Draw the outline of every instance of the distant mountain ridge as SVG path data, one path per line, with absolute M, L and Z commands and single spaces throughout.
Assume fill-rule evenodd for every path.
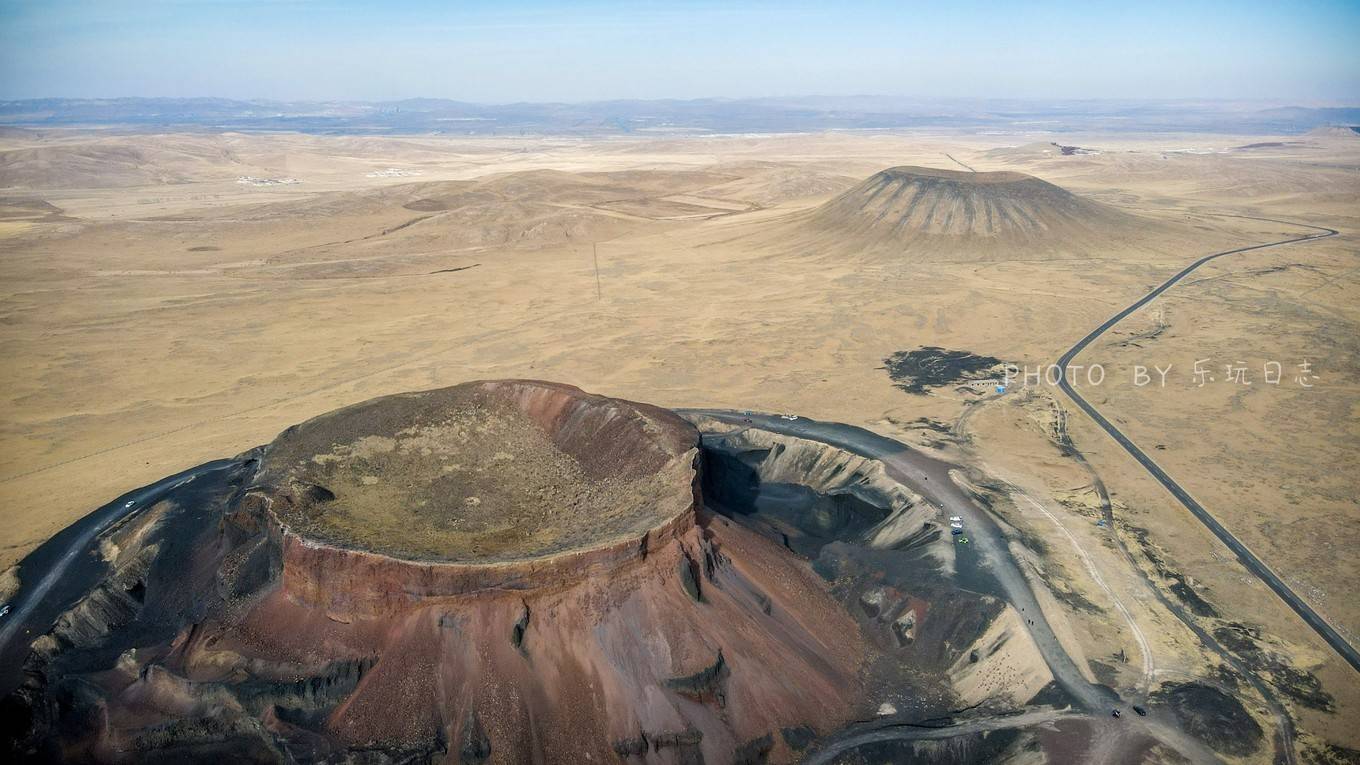
M 1307 107 L 1271 102 L 1199 101 L 1119 101 L 928 100 L 866 96 L 788 98 L 619 100 L 578 103 L 479 104 L 438 98 L 415 98 L 383 102 L 238 100 L 219 98 L 139 98 L 75 99 L 53 98 L 0 101 L 0 125 L 15 127 L 111 126 L 140 131 L 175 129 L 179 130 L 290 131 L 317 133 L 585 134 L 783 132 L 932 128 L 982 132 L 1087 131 L 1126 132 L 1227 132 L 1295 135 L 1326 125 L 1360 123 L 1360 106 Z

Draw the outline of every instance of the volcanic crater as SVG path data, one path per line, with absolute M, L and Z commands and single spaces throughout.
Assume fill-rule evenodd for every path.
M 423 598 L 468 593 L 495 587 L 522 588 L 555 584 L 644 557 L 649 549 L 693 530 L 696 504 L 698 441 L 692 426 L 664 409 L 588 394 L 566 385 L 526 381 L 491 381 L 375 399 L 317 417 L 285 431 L 265 449 L 254 484 L 244 495 L 242 505 L 264 518 L 282 553 L 284 581 L 291 592 L 311 603 L 349 610 L 359 603 L 372 612 L 389 600 L 408 606 Z
M 878 725 L 944 716 L 989 703 L 1010 709 L 1046 692 L 1054 680 L 1016 610 L 992 593 L 994 585 L 942 531 L 939 509 L 890 476 L 883 464 L 824 443 L 587 393 L 566 384 L 506 379 L 378 398 L 291 426 L 270 444 L 175 482 L 165 495 L 103 532 L 48 631 L 31 640 L 19 671 L 0 675 L 0 752 L 25 761 L 178 762 L 193 759 L 259 762 L 459 763 L 580 762 L 734 763 L 790 762 Z M 933 743 L 903 736 L 894 756 L 926 752 Z
M 683 525 L 693 511 L 695 439 L 687 423 L 657 408 L 583 394 L 564 385 L 491 382 L 376 399 L 318 417 L 286 431 L 267 448 L 253 493 L 263 499 L 280 523 L 304 538 L 339 547 L 352 547 L 402 559 L 470 563 L 508 562 L 583 551 L 622 540 L 635 541 L 658 527 Z
M 901 165 L 883 170 L 807 213 L 784 232 L 781 243 L 807 253 L 841 256 L 906 252 L 915 258 L 947 260 L 962 257 L 996 260 L 1079 256 L 1120 240 L 1143 241 L 1167 235 L 1160 224 L 1083 197 L 1034 176 L 1012 171 L 971 172 Z
M 4 701 L 9 752 L 40 761 L 171 761 L 205 757 L 249 761 L 611 762 L 637 757 L 667 762 L 791 761 L 807 739 L 872 713 L 865 670 L 876 650 L 825 580 L 781 543 L 703 508 L 699 430 L 672 412 L 548 383 L 511 379 L 384 397 L 309 420 L 237 461 L 224 479 L 199 479 L 107 533 L 90 589 L 31 647 L 18 688 Z

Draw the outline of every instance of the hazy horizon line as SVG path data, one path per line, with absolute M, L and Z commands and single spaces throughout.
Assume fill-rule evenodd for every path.
M 1169 104 L 1285 104 L 1316 108 L 1329 106 L 1360 107 L 1360 95 L 1344 98 L 1295 97 L 1287 96 L 1120 96 L 1098 97 L 1063 96 L 938 96 L 866 92 L 853 94 L 801 93 L 736 96 L 678 96 L 618 97 L 583 99 L 523 99 L 500 101 L 470 99 L 447 96 L 421 95 L 372 99 L 308 97 L 285 98 L 273 97 L 240 97 L 208 94 L 187 96 L 157 95 L 116 95 L 82 96 L 52 95 L 0 98 L 0 104 L 49 101 L 91 102 L 106 101 L 214 101 L 248 104 L 394 104 L 425 101 L 476 106 L 561 105 L 581 105 L 623 103 L 679 103 L 765 101 L 826 101 L 881 100 L 886 102 L 930 104 L 959 103 L 979 104 L 996 103 L 1039 104 L 1068 103 L 1109 104 L 1128 103 Z

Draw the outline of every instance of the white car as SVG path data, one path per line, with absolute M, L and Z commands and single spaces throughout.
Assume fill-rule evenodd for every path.
M 798 415 L 789 414 L 780 415 L 780 418 L 785 420 L 794 421 L 799 419 Z
M 950 523 L 950 527 L 954 529 L 962 529 L 963 525 L 961 522 L 955 521 Z
M 6 604 L 0 607 L 0 618 L 8 614 L 11 608 L 10 604 Z
M 948 520 L 951 522 L 961 522 L 962 520 L 961 516 L 950 516 Z
M 130 508 L 134 506 L 136 502 L 135 500 L 130 500 L 125 503 L 124 507 L 126 508 Z

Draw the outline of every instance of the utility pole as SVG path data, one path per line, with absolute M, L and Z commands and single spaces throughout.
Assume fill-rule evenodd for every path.
M 600 277 L 598 259 L 598 249 L 597 244 L 593 242 L 592 247 L 594 265 L 597 287 L 597 300 L 602 299 L 602 294 Z

